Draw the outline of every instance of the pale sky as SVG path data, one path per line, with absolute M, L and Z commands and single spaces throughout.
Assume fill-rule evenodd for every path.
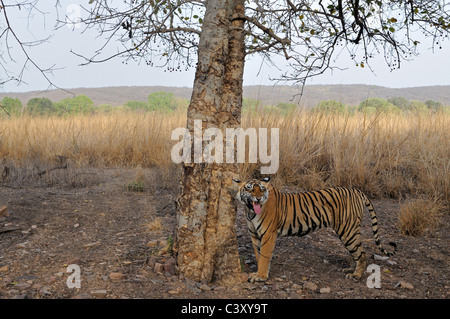
M 183 86 L 192 87 L 195 69 L 176 73 L 164 72 L 164 69 L 130 62 L 125 66 L 122 59 L 118 58 L 99 64 L 93 64 L 86 66 L 78 66 L 84 61 L 70 52 L 71 49 L 89 57 L 103 42 L 95 36 L 99 35 L 95 31 L 82 33 L 83 28 L 72 30 L 66 26 L 54 32 L 53 27 L 55 23 L 55 9 L 50 5 L 53 1 L 40 2 L 46 5 L 42 10 L 48 13 L 44 20 L 42 14 L 34 14 L 29 20 L 27 16 L 10 13 L 10 21 L 18 36 L 25 40 L 40 39 L 45 35 L 54 34 L 46 43 L 28 49 L 30 56 L 42 69 L 55 65 L 56 70 L 50 78 L 58 87 L 67 88 L 119 86 Z M 328 72 L 307 82 L 307 84 L 362 84 L 375 85 L 396 88 L 437 85 L 450 85 L 450 41 L 445 42 L 442 49 L 431 53 L 431 42 L 424 39 L 419 48 L 420 55 L 411 62 L 403 62 L 400 69 L 391 72 L 381 56 L 372 60 L 371 64 L 373 72 L 367 67 L 363 69 L 355 66 L 353 61 L 344 52 L 337 62 L 339 66 L 347 69 L 342 71 L 338 70 Z M 279 70 L 270 66 L 256 56 L 247 59 L 244 75 L 244 85 L 271 85 L 276 84 L 269 79 L 279 77 Z M 28 63 L 28 68 L 25 72 L 23 80 L 28 83 L 19 86 L 11 82 L 0 87 L 0 92 L 20 92 L 47 89 L 48 84 L 41 74 Z M 8 62 L 7 69 L 12 72 L 19 72 L 22 67 L 24 59 L 23 55 L 11 39 L 11 53 L 17 63 Z M 66 8 L 75 3 L 86 3 L 86 1 L 63 1 Z M 0 19 L 0 30 L 4 27 L 3 15 Z M 0 52 L 5 52 L 5 47 L 0 45 Z M 114 53 L 115 44 L 108 48 Z M 280 68 L 284 64 L 280 59 Z

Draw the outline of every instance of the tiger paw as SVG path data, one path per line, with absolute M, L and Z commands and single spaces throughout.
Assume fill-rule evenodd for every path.
M 362 275 L 360 272 L 358 272 L 354 271 L 356 272 L 346 274 L 345 278 L 348 279 L 353 279 L 357 280 L 361 279 Z
M 248 281 L 252 283 L 257 282 L 262 282 L 267 280 L 268 276 L 269 275 L 261 275 L 257 273 L 251 273 L 249 276 L 249 277 Z

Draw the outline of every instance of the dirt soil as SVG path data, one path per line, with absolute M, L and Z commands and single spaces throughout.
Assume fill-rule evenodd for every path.
M 165 175 L 154 169 L 115 169 L 84 168 L 80 169 L 50 171 L 39 176 L 22 176 L 21 182 L 6 181 L 0 184 L 0 208 L 6 205 L 9 215 L 0 217 L 0 298 L 93 298 L 306 298 L 450 298 L 450 262 L 449 253 L 450 221 L 449 214 L 444 215 L 440 228 L 424 237 L 415 238 L 401 235 L 397 227 L 399 200 L 373 200 L 378 217 L 382 242 L 396 241 L 399 253 L 387 260 L 373 260 L 374 254 L 381 255 L 374 243 L 367 215 L 364 220 L 363 237 L 369 264 L 381 266 L 381 288 L 369 289 L 366 283 L 368 274 L 360 280 L 346 279 L 341 270 L 350 266 L 350 256 L 333 232 L 327 228 L 303 237 L 282 238 L 278 240 L 268 282 L 254 284 L 243 281 L 240 286 L 226 287 L 215 284 L 198 283 L 179 278 L 170 264 L 173 260 L 168 249 L 176 223 L 174 202 L 178 189 L 176 174 Z M 256 271 L 256 266 L 242 208 L 240 208 L 237 220 L 237 234 L 242 266 L 246 273 Z M 81 288 L 68 288 L 67 279 L 74 271 L 67 272 L 68 264 L 77 264 L 80 268 Z M 129 190 L 127 186 L 135 181 L 137 174 L 145 183 L 143 191 Z

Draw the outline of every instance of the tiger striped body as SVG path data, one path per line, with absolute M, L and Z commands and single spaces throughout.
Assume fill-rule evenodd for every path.
M 270 260 L 272 256 L 277 237 L 288 236 L 303 236 L 317 229 L 324 227 L 329 227 L 333 228 L 344 245 L 350 253 L 356 264 L 354 271 L 349 277 L 360 278 L 366 269 L 366 257 L 361 244 L 360 229 L 364 210 L 366 206 L 371 216 L 374 239 L 380 251 L 389 256 L 395 254 L 395 243 L 390 243 L 394 248 L 394 252 L 387 252 L 382 246 L 379 240 L 377 219 L 372 204 L 365 194 L 358 189 L 350 188 L 332 188 L 315 191 L 299 193 L 284 193 L 271 186 L 268 179 L 243 182 L 236 181 L 240 186 L 237 197 L 246 207 L 246 215 L 248 228 L 251 235 L 258 267 L 258 271 L 250 276 L 250 281 L 263 281 L 267 279 L 269 271 Z

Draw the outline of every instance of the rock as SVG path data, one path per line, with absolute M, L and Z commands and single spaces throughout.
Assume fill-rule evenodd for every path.
M 321 288 L 319 292 L 322 294 L 330 293 L 331 291 L 332 290 L 328 287 L 324 287 L 326 288 Z
M 51 288 L 52 287 L 45 286 L 43 287 L 39 290 L 39 292 L 40 294 L 45 295 L 51 295 L 52 293 L 50 292 Z
M 74 264 L 79 265 L 83 262 L 82 261 L 80 258 L 74 257 L 76 258 L 73 258 L 67 261 L 66 264 L 69 265 Z
M 39 226 L 36 225 L 33 225 L 32 224 L 31 229 L 35 229 Z
M 23 242 L 25 243 L 20 243 L 16 245 L 17 250 L 18 249 L 22 249 L 26 248 L 26 246 L 27 242 Z
M 200 288 L 200 290 L 205 291 L 209 291 L 211 290 L 211 286 L 210 288 L 209 286 L 205 284 L 201 284 L 199 288 Z
M 13 299 L 28 299 L 26 294 L 20 294 L 19 295 L 15 295 L 15 296 L 11 298 Z
M 113 272 L 109 274 L 109 278 L 112 280 L 123 280 L 127 277 L 124 274 L 116 272 Z
M 164 271 L 164 265 L 160 263 L 156 262 L 158 263 L 155 263 L 154 270 L 155 272 L 159 273 L 163 273 Z
M 1 208 L 0 206 L 0 217 L 5 217 L 9 216 L 9 214 L 7 210 L 7 207 L 6 206 L 2 206 Z
M 318 286 L 315 284 L 311 282 L 308 281 L 303 284 L 303 288 L 311 291 L 315 291 L 314 292 L 318 290 Z
M 4 266 L 0 268 L 0 272 L 8 272 L 9 269 L 7 265 Z
M 152 255 L 149 259 L 148 264 L 151 269 L 154 269 L 156 262 L 156 258 L 153 256 Z
M 98 298 L 105 298 L 107 295 L 107 290 L 103 289 L 98 289 L 96 290 L 92 290 L 90 293 L 91 296 Z
M 386 256 L 382 256 L 375 254 L 373 254 L 374 260 L 384 261 L 389 259 L 390 258 Z
M 400 287 L 402 288 L 411 290 L 414 289 L 414 286 L 411 284 L 404 281 L 401 281 L 394 286 L 395 288 Z
M 147 244 L 147 247 L 152 248 L 154 248 L 158 246 L 159 242 L 159 240 L 151 240 L 153 241 L 149 241 Z
M 225 290 L 228 289 L 224 286 L 218 285 L 220 286 L 216 286 L 214 289 L 214 291 L 219 292 L 227 291 Z
M 174 258 L 169 258 L 164 264 L 164 272 L 167 273 L 172 276 L 175 275 L 176 271 L 176 262 Z
M 291 287 L 292 290 L 297 290 L 301 289 L 301 286 L 297 284 L 294 283 Z
M 91 248 L 95 246 L 99 245 L 102 243 L 99 241 L 95 242 L 89 243 L 85 245 L 84 244 L 84 248 Z
M 265 285 L 262 287 L 261 288 L 260 292 L 267 292 L 269 288 L 267 285 Z
M 397 265 L 397 262 L 391 260 L 387 260 L 387 263 L 390 265 Z

